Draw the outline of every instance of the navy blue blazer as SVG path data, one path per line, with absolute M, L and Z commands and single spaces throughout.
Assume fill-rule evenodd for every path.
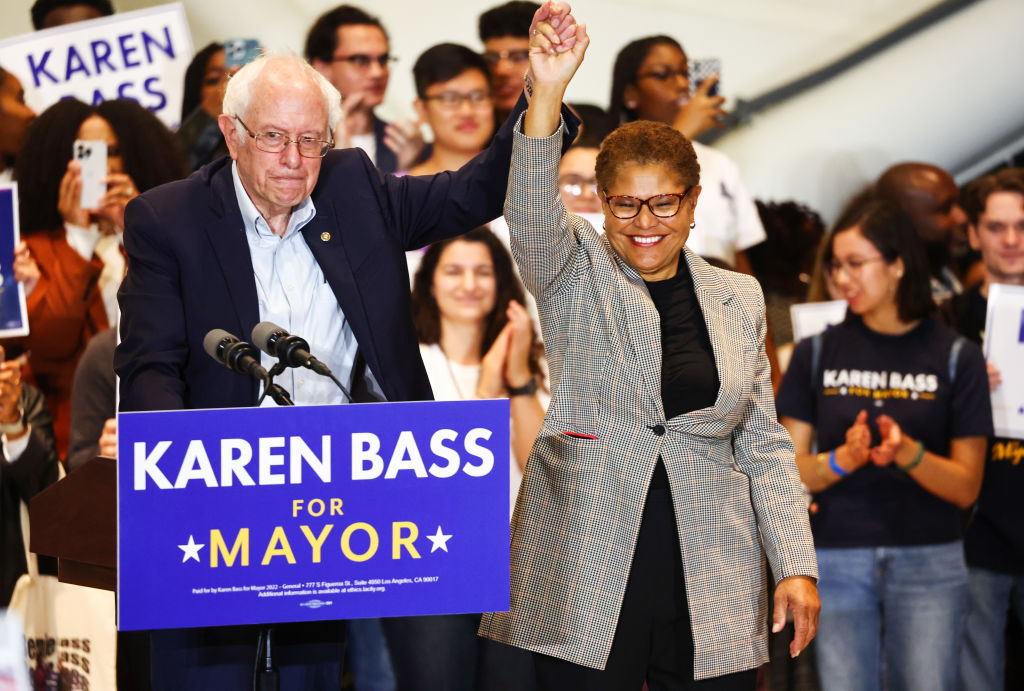
M 253 268 L 231 176 L 231 159 L 226 157 L 205 166 L 186 179 L 155 188 L 132 201 L 126 209 L 124 243 L 128 259 L 128 270 L 119 291 L 121 340 L 113 360 L 120 379 L 120 409 L 124 411 L 253 406 L 257 400 L 257 383 L 224 367 L 205 354 L 201 342 L 210 329 L 223 328 L 245 341 L 260 318 Z M 410 291 L 405 252 L 469 230 L 502 215 L 511 157 L 513 126 L 526 105 L 523 97 L 488 148 L 459 170 L 430 176 L 397 178 L 380 173 L 359 148 L 328 152 L 312 195 L 316 216 L 301 230 L 351 326 L 365 360 L 389 401 L 432 400 L 411 317 Z M 563 106 L 563 116 L 570 125 L 564 141 L 566 147 L 575 137 L 577 119 Z
M 398 172 L 397 167 L 398 163 L 396 154 L 384 143 L 384 139 L 386 132 L 387 123 L 374 115 L 373 118 L 373 130 L 376 148 L 375 161 L 376 166 L 381 172 L 388 173 Z

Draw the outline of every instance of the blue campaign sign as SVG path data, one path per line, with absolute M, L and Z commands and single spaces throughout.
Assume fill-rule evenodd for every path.
M 128 630 L 507 610 L 509 606 L 509 401 L 500 400 L 121 413 L 118 422 L 118 628 Z
M 20 240 L 18 220 L 18 200 L 16 183 L 0 183 L 0 337 L 26 336 L 29 332 L 26 303 L 23 285 L 14 280 L 13 262 L 14 252 Z

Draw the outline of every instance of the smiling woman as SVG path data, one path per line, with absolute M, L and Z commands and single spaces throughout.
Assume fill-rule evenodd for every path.
M 513 520 L 511 610 L 484 616 L 481 635 L 533 651 L 539 689 L 589 689 L 690 688 L 692 680 L 714 679 L 718 689 L 754 689 L 755 667 L 767 659 L 767 609 L 766 555 L 776 580 L 774 622 L 779 631 L 792 609 L 797 630 L 790 652 L 797 655 L 814 635 L 818 610 L 815 560 L 791 445 L 775 417 L 765 342 L 764 300 L 754 278 L 713 268 L 685 247 L 700 194 L 700 169 L 691 143 L 668 123 L 641 121 L 622 126 L 603 140 L 595 170 L 606 230 L 602 236 L 583 218 L 566 212 L 559 195 L 558 94 L 535 93 L 516 139 L 505 209 L 519 270 L 538 305 L 550 366 L 552 401 L 528 461 Z M 532 39 L 531 68 L 536 75 L 557 68 L 557 60 L 545 56 L 551 33 L 541 30 Z M 577 30 L 577 50 L 586 46 L 585 32 Z
M 979 349 L 929 316 L 932 308 L 927 260 L 911 219 L 894 207 L 869 197 L 853 201 L 826 242 L 824 266 L 849 306 L 846 321 L 796 345 L 777 400 L 781 419 L 793 438 L 800 475 L 819 505 L 811 521 L 822 578 L 821 597 L 823 605 L 817 659 L 823 688 L 878 688 L 887 676 L 898 687 L 955 688 L 967 581 L 963 552 L 960 512 L 973 504 L 981 484 L 987 436 L 993 433 L 985 362 Z

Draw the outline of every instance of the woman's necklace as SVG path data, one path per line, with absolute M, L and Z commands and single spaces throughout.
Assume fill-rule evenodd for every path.
M 451 381 L 456 392 L 459 400 L 467 400 L 460 387 L 451 362 L 443 348 L 439 344 L 439 349 L 441 349 Z

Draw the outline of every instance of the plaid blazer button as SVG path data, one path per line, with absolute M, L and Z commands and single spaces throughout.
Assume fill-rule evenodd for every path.
M 651 431 L 657 436 L 661 436 L 666 432 L 666 428 L 663 425 L 660 424 L 650 427 Z

